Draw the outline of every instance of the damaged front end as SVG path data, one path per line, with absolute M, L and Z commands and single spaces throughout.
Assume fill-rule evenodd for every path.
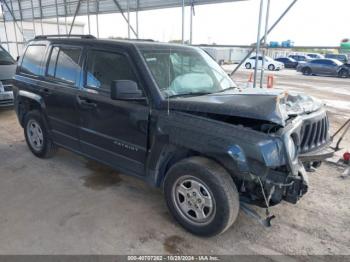
M 278 101 L 280 105 L 284 106 L 289 117 L 284 127 L 279 129 L 276 133 L 269 134 L 270 136 L 280 138 L 282 142 L 284 150 L 279 156 L 269 154 L 274 158 L 281 158 L 283 154 L 286 161 L 285 166 L 280 166 L 276 168 L 270 168 L 261 166 L 251 171 L 252 181 L 243 181 L 242 199 L 243 205 L 242 210 L 257 219 L 265 226 L 271 226 L 270 222 L 274 217 L 269 214 L 269 207 L 278 204 L 283 200 L 287 202 L 295 204 L 303 195 L 307 193 L 309 185 L 307 171 L 313 170 L 319 166 L 322 161 L 330 157 L 334 154 L 334 150 L 330 146 L 332 140 L 329 134 L 329 121 L 325 109 L 320 106 L 309 98 L 291 96 L 289 100 L 286 94 L 282 99 L 285 101 Z M 245 203 L 254 204 L 266 208 L 266 218 L 262 219 L 259 215 L 245 205 Z M 308 107 L 303 106 L 299 99 L 307 102 Z M 258 170 L 264 170 L 261 175 Z
M 284 201 L 296 204 L 301 197 L 307 193 L 309 184 L 305 166 L 318 164 L 325 159 L 332 156 L 334 151 L 329 148 L 331 142 L 327 115 L 322 103 L 308 96 L 290 94 L 281 90 L 270 91 L 253 89 L 238 89 L 226 92 L 202 96 L 173 99 L 166 106 L 170 107 L 171 113 L 164 116 L 160 122 L 161 128 L 169 135 L 170 143 L 187 148 L 217 160 L 230 172 L 239 191 L 243 209 L 248 210 L 246 203 L 268 208 Z M 262 220 L 264 225 L 269 225 L 272 218 L 267 212 L 267 220 Z M 250 209 L 249 214 L 255 213 Z M 192 134 L 196 134 L 195 139 Z

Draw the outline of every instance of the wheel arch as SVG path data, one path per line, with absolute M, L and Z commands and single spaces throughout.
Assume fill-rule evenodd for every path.
M 155 186 L 163 188 L 163 184 L 166 176 L 171 167 L 182 160 L 187 158 L 194 157 L 203 157 L 215 162 L 228 172 L 232 179 L 236 176 L 231 171 L 222 159 L 218 156 L 212 155 L 208 155 L 191 149 L 169 145 L 168 150 L 165 150 L 166 153 L 162 154 L 161 155 L 158 161 L 159 166 L 158 171 L 155 176 Z
M 27 113 L 33 110 L 37 110 L 43 112 L 44 112 L 45 108 L 45 104 L 43 98 L 39 95 L 26 91 L 20 90 L 17 95 L 15 106 L 19 121 L 22 127 L 23 127 L 24 123 L 24 118 L 26 114 Z

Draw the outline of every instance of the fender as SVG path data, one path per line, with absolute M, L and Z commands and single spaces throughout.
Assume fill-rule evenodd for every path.
M 35 101 L 38 102 L 42 109 L 44 109 L 46 108 L 44 100 L 40 95 L 27 91 L 21 90 L 19 90 L 18 95 L 20 97 L 25 97 Z
M 45 112 L 46 106 L 43 98 L 39 95 L 32 92 L 27 91 L 23 90 L 20 90 L 16 93 L 15 91 L 15 110 L 20 123 L 23 127 L 23 121 L 25 113 L 26 112 L 31 109 L 34 103 L 34 109 L 39 109 L 43 112 Z M 46 116 L 44 113 L 44 115 L 46 121 Z M 27 108 L 25 107 L 29 107 L 29 109 Z

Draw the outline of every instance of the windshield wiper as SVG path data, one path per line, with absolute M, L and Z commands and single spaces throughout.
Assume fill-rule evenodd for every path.
M 186 96 L 200 96 L 205 95 L 212 94 L 212 92 L 189 92 L 191 93 L 186 93 L 171 95 L 167 97 L 170 98 L 179 97 Z

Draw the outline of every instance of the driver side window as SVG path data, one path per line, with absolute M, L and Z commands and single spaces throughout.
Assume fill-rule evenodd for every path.
M 116 53 L 106 51 L 92 50 L 88 52 L 86 63 L 86 87 L 89 88 L 98 89 L 105 92 L 109 92 L 113 80 L 130 80 L 138 82 L 136 77 L 126 56 Z

